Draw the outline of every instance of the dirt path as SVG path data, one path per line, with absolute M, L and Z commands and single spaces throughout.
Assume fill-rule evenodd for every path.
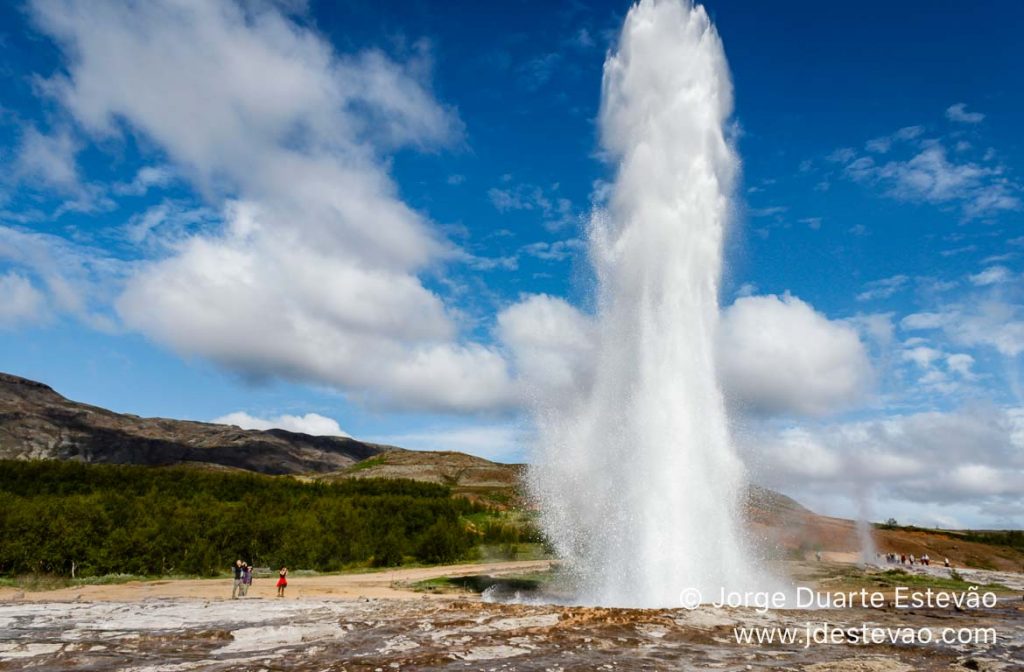
M 433 578 L 465 576 L 477 574 L 497 575 L 541 571 L 551 567 L 551 560 L 465 564 L 392 570 L 355 574 L 289 577 L 286 599 L 329 599 L 441 597 L 412 591 L 401 586 Z M 230 599 L 232 579 L 218 579 L 200 579 L 135 581 L 121 584 L 77 586 L 48 591 L 30 592 L 12 588 L 0 588 L 0 601 L 59 602 L 77 601 L 94 602 L 132 602 L 156 598 L 213 599 Z M 271 598 L 275 596 L 276 576 L 256 579 L 248 594 L 248 598 Z

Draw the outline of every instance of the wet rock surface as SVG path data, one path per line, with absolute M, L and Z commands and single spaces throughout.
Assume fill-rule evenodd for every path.
M 643 610 L 485 603 L 471 599 L 433 600 L 418 599 L 355 601 L 325 600 L 282 600 L 214 601 L 161 599 L 130 603 L 0 603 L 0 670 L 127 670 L 172 672 L 182 670 L 552 670 L 786 670 L 866 672 L 902 672 L 908 670 L 1015 670 L 1024 668 L 1024 602 L 1003 599 L 995 608 L 969 611 L 941 610 L 850 609 L 823 611 L 790 610 L 759 613 L 752 609 Z M 851 640 L 805 646 L 806 623 L 851 631 L 863 626 L 926 629 L 936 638 L 932 643 L 859 644 Z M 737 644 L 736 627 L 795 628 L 796 641 L 785 644 Z M 944 628 L 993 629 L 996 642 L 944 643 L 937 640 Z

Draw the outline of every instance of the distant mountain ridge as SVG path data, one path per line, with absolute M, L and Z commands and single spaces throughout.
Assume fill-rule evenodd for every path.
M 165 465 L 187 463 L 201 463 L 268 474 L 325 473 L 344 469 L 359 461 L 398 448 L 362 442 L 348 437 L 316 436 L 282 430 L 243 430 L 235 426 L 121 414 L 67 399 L 45 384 L 0 372 L 0 459 L 54 459 L 117 464 Z

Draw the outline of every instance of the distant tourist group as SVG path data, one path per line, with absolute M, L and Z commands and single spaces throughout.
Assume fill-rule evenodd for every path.
M 251 587 L 255 568 L 238 558 L 233 568 L 234 580 L 233 579 L 232 599 L 237 599 L 246 596 L 250 587 Z M 284 597 L 285 589 L 288 584 L 287 579 L 288 567 L 281 567 L 278 572 L 279 577 L 276 585 L 277 593 L 277 597 Z
M 888 564 L 913 565 L 919 564 L 923 566 L 929 566 L 931 561 L 928 553 L 916 558 L 913 554 L 905 554 L 887 553 L 884 558 Z M 948 568 L 952 566 L 948 558 L 944 558 L 943 566 Z

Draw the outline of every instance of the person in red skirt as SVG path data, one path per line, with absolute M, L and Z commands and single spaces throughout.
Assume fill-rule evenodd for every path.
M 279 579 L 276 585 L 277 589 L 277 597 L 284 597 L 284 592 L 287 585 L 287 573 L 288 571 L 286 567 L 282 567 L 279 571 Z

